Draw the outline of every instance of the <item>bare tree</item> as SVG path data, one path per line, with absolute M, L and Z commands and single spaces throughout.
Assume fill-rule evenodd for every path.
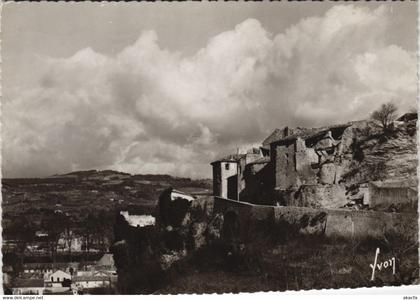
M 384 133 L 388 133 L 390 131 L 392 123 L 396 119 L 397 115 L 396 116 L 397 109 L 396 105 L 392 102 L 387 102 L 389 103 L 382 104 L 382 105 L 378 110 L 374 111 L 372 115 L 372 119 L 377 121 L 380 122 L 382 128 Z

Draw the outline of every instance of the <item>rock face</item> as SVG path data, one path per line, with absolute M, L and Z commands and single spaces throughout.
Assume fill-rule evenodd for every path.
M 346 191 L 349 202 L 358 198 L 365 205 L 369 205 L 369 200 L 368 189 L 364 187 L 370 182 L 376 181 L 411 182 L 411 186 L 417 187 L 417 168 L 418 164 L 417 151 L 416 128 L 416 121 L 403 122 L 396 124 L 394 131 L 391 135 L 386 137 L 381 134 L 381 129 L 371 122 L 360 122 L 350 127 L 343 133 L 342 144 L 341 172 L 339 181 L 346 186 Z M 415 206 L 412 211 L 418 211 Z
M 358 209 L 369 208 L 368 183 L 374 181 L 415 181 L 410 187 L 417 187 L 417 161 L 416 120 L 405 122 L 396 122 L 392 134 L 383 135 L 381 128 L 373 122 L 369 121 L 354 122 L 340 129 L 342 134 L 334 134 L 333 130 L 329 131 L 324 135 L 314 137 L 285 140 L 273 149 L 272 162 L 275 166 L 276 188 L 281 205 L 287 205 L 320 208 L 334 208 L 353 207 Z M 397 204 L 398 212 L 402 208 Z M 416 210 L 416 206 L 409 208 Z
M 343 168 L 342 181 L 349 183 L 356 183 L 387 179 L 416 178 L 418 161 L 417 156 L 416 121 L 405 122 L 401 123 L 396 126 L 393 134 L 387 137 L 381 136 L 381 130 L 371 122 L 362 122 L 355 124 L 344 132 L 342 140 L 342 149 L 343 155 L 342 162 Z
M 171 199 L 172 188 L 168 188 L 161 194 L 156 212 L 156 226 L 136 227 L 130 226 L 123 217 L 119 215 L 114 229 L 116 241 L 112 248 L 119 278 L 118 285 L 120 292 L 124 294 L 134 294 L 138 293 L 145 294 L 151 293 L 163 285 L 171 277 L 171 273 L 178 263 L 194 251 L 204 246 L 210 241 L 219 238 L 223 221 L 220 217 L 212 218 L 212 198 L 203 198 L 190 201 L 180 197 L 175 199 Z

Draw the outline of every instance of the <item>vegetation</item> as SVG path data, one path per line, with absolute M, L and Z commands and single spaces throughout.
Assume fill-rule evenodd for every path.
M 398 110 L 395 104 L 391 102 L 386 103 L 382 105 L 378 110 L 374 111 L 372 115 L 372 119 L 379 122 L 383 131 L 384 134 L 389 134 L 392 128 L 393 121 L 396 119 L 397 115 L 397 110 Z
M 412 284 L 418 277 L 419 268 L 418 263 L 417 243 L 413 243 L 397 237 L 385 237 L 379 240 L 372 239 L 347 241 L 339 239 L 334 240 L 317 237 L 295 236 L 282 242 L 254 242 L 243 246 L 244 250 L 227 256 L 226 251 L 221 245 L 215 246 L 211 249 L 204 249 L 200 251 L 187 263 L 177 267 L 182 276 L 174 275 L 166 286 L 155 292 L 155 294 L 245 292 L 299 290 L 331 288 L 345 288 L 390 286 L 405 284 Z M 382 250 L 378 260 L 382 261 L 395 257 L 396 263 L 396 274 L 392 275 L 392 268 L 384 269 L 376 272 L 375 280 L 371 281 L 371 269 L 369 265 L 373 263 L 377 246 Z

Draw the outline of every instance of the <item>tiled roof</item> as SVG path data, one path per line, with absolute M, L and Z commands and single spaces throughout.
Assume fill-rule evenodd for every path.
M 35 279 L 17 279 L 15 283 L 14 282 L 14 287 L 19 288 L 28 287 L 32 288 L 37 287 L 44 287 L 44 280 L 42 279 L 37 278 Z
M 107 276 L 75 276 L 73 279 L 74 282 L 91 281 L 108 281 L 109 279 L 109 277 Z
M 29 263 L 25 263 L 23 266 L 24 269 L 66 269 L 69 265 L 69 263 Z

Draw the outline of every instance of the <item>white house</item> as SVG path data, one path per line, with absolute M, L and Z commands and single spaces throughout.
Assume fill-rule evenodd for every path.
M 121 211 L 120 213 L 125 219 L 129 225 L 135 227 L 139 227 L 150 226 L 155 224 L 155 219 L 153 216 L 149 215 L 130 215 L 128 211 Z
M 63 282 L 67 280 L 70 281 L 71 281 L 71 275 L 61 270 L 58 270 L 54 272 L 49 274 L 48 273 L 45 279 L 45 286 L 48 287 L 63 287 Z
M 73 282 L 75 286 L 79 289 L 89 289 L 94 288 L 109 287 L 111 284 L 111 280 L 109 276 L 105 276 L 105 274 L 103 273 L 97 273 L 99 274 L 94 274 L 91 276 L 77 276 L 73 277 Z

